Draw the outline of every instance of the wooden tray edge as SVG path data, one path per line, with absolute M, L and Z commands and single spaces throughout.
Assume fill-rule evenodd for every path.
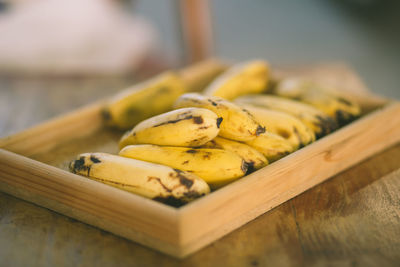
M 370 114 L 326 137 L 250 175 L 244 179 L 235 182 L 217 191 L 206 197 L 188 205 L 180 209 L 180 233 L 183 250 L 181 255 L 186 256 L 200 249 L 246 223 L 290 199 L 375 154 L 399 142 L 400 138 L 400 120 L 399 115 L 389 123 L 383 119 L 400 113 L 400 102 L 390 102 L 385 107 Z M 302 182 L 296 182 L 294 177 L 295 169 L 305 167 L 310 161 L 320 159 L 325 157 L 334 159 L 334 163 L 328 164 L 326 168 L 327 172 L 320 175 L 321 166 L 314 167 L 316 176 L 305 173 L 310 177 L 302 178 Z M 288 175 L 292 175 L 292 185 L 287 189 L 280 189 L 284 193 L 280 195 L 277 194 L 262 198 L 254 197 L 262 194 L 262 189 L 272 185 L 276 186 L 282 178 L 288 179 Z M 350 159 L 346 154 L 353 145 L 359 147 L 369 140 L 365 138 L 370 132 L 374 133 L 371 137 L 371 142 L 375 142 L 368 149 Z M 207 218 L 215 218 L 220 211 L 220 220 L 217 224 L 210 222 L 206 224 Z M 241 200 L 251 202 L 244 206 L 232 196 L 241 195 Z M 368 128 L 370 124 L 374 125 L 373 130 L 362 133 L 361 137 L 357 136 L 361 130 Z M 336 159 L 341 155 L 345 155 L 346 162 Z M 345 148 L 338 147 L 341 143 Z M 251 198 L 256 198 L 252 204 Z M 381 135 L 374 138 L 381 133 L 386 133 Z
M 0 191 L 10 194 L 27 201 L 49 209 L 102 229 L 171 255 L 180 255 L 178 214 L 177 209 L 118 189 L 45 164 L 5 150 L 0 149 Z

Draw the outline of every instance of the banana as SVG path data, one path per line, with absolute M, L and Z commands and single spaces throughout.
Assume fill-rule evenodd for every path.
M 105 153 L 85 153 L 78 156 L 77 159 L 70 163 L 70 168 L 71 172 L 89 177 L 90 178 L 104 183 L 145 197 L 172 204 L 182 204 L 193 200 L 209 193 L 210 191 L 209 187 L 205 181 L 193 174 L 161 165 L 122 157 Z
M 315 135 L 313 131 L 296 118 L 286 113 L 274 110 L 246 105 L 244 107 L 255 116 L 258 121 L 267 127 L 268 131 L 279 135 L 284 138 L 292 145 L 294 150 L 298 149 L 314 141 L 315 141 Z
M 241 104 L 257 106 L 270 109 L 284 112 L 296 117 L 312 130 L 315 134 L 317 139 L 321 137 L 328 134 L 338 128 L 337 122 L 330 117 L 326 114 L 320 110 L 308 104 L 282 97 L 271 95 L 252 94 L 254 95 L 245 95 L 235 99 L 235 102 Z
M 181 78 L 176 74 L 172 72 L 165 72 L 150 80 L 127 89 L 121 92 L 107 102 L 102 112 L 105 122 L 107 125 L 124 130 L 131 128 L 139 122 L 155 115 L 172 110 L 172 105 L 179 96 L 185 92 L 185 85 Z
M 257 122 L 252 114 L 251 114 L 246 110 L 231 102 L 222 98 L 213 96 L 206 96 L 196 93 L 188 93 L 180 96 L 175 102 L 174 107 L 178 108 L 187 107 L 196 107 L 205 108 L 215 112 L 218 116 L 222 118 L 219 135 L 225 138 L 237 141 L 248 141 L 255 138 L 258 135 L 265 132 L 265 127 Z
M 191 65 L 180 70 L 179 74 L 185 82 L 187 92 L 200 92 L 204 90 L 211 82 L 228 68 L 227 64 L 215 58 L 210 58 Z
M 216 137 L 219 132 L 219 128 L 222 118 L 220 118 L 213 112 L 207 109 L 199 108 L 182 108 L 158 115 L 150 118 L 139 123 L 130 131 L 123 135 L 119 143 L 120 149 L 127 145 L 138 144 L 151 144 L 171 146 L 186 146 L 184 147 L 200 146 Z
M 235 153 L 222 149 L 200 148 L 177 147 L 167 146 L 161 146 L 144 144 L 142 145 L 132 145 L 124 147 L 119 154 L 120 156 L 161 164 L 192 173 L 201 178 L 209 184 L 212 189 L 216 189 L 245 175 L 247 170 L 247 165 L 243 159 Z
M 275 94 L 284 97 L 296 99 L 311 105 L 331 116 L 340 126 L 344 125 L 360 116 L 361 112 L 360 106 L 339 92 L 312 82 L 298 78 L 288 78 L 279 82 L 274 91 Z
M 254 148 L 263 154 L 268 160 L 271 163 L 289 154 L 294 151 L 293 146 L 285 139 L 278 135 L 268 132 L 267 132 L 258 136 L 254 139 L 250 141 L 246 142 L 246 144 Z
M 230 68 L 221 75 L 216 78 L 203 92 L 205 95 L 216 96 L 230 100 L 244 94 L 256 93 L 260 93 L 267 89 L 270 72 L 269 64 L 267 62 L 260 60 L 256 60 L 247 62 L 235 65 Z
M 268 165 L 268 161 L 264 155 L 260 152 L 248 145 L 235 141 L 230 140 L 217 136 L 217 137 L 203 145 L 202 147 L 209 148 L 214 148 L 227 150 L 235 153 L 245 160 L 248 167 L 247 173 L 250 173 L 267 165 Z

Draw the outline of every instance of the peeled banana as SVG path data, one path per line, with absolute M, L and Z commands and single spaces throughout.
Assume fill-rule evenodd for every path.
M 298 149 L 314 141 L 315 141 L 315 135 L 313 131 L 296 118 L 286 113 L 274 110 L 247 105 L 243 106 L 252 113 L 258 121 L 267 127 L 268 131 L 276 134 L 282 137 L 288 141 L 292 145 L 294 150 Z
M 181 78 L 173 72 L 169 71 L 161 74 L 154 78 L 148 81 L 127 89 L 118 94 L 107 102 L 102 113 L 107 125 L 124 130 L 131 128 L 139 122 L 155 115 L 172 110 L 172 105 L 177 98 L 185 92 L 185 85 Z
M 274 91 L 277 95 L 302 101 L 313 106 L 331 116 L 341 127 L 361 115 L 361 110 L 359 105 L 338 92 L 324 87 L 318 84 L 303 79 L 295 78 L 288 78 L 279 82 Z
M 174 105 L 176 108 L 189 107 L 196 107 L 205 108 L 215 112 L 218 116 L 222 118 L 219 135 L 225 138 L 238 141 L 248 141 L 253 139 L 260 134 L 266 131 L 265 127 L 256 121 L 253 115 L 243 108 L 229 101 L 219 97 L 211 96 L 206 96 L 196 93 L 188 93 L 179 97 L 176 101 Z
M 119 154 L 121 156 L 161 164 L 192 173 L 198 176 L 208 183 L 213 189 L 217 188 L 235 180 L 245 175 L 247 170 L 247 164 L 242 158 L 233 152 L 221 149 L 201 148 L 176 147 L 168 146 L 161 146 L 145 144 L 141 145 L 132 145 L 124 147 Z
M 338 128 L 337 123 L 329 116 L 320 110 L 308 104 L 282 97 L 272 95 L 260 94 L 254 94 L 250 95 L 245 95 L 235 99 L 236 103 L 261 107 L 284 112 L 296 117 L 300 120 L 314 132 L 317 138 L 321 137 L 328 134 Z
M 229 100 L 231 100 L 243 94 L 260 93 L 267 89 L 267 86 L 269 78 L 270 69 L 267 62 L 260 60 L 253 60 L 255 61 L 246 62 L 239 64 L 233 66 L 215 79 L 203 92 L 205 95 L 216 96 Z
M 128 145 L 137 144 L 150 144 L 172 146 L 186 146 L 184 147 L 200 146 L 211 140 L 218 135 L 220 130 L 219 128 L 222 118 L 218 117 L 215 113 L 207 109 L 201 108 L 182 108 L 158 115 L 150 118 L 139 123 L 130 131 L 123 135 L 119 143 L 120 149 Z
M 271 163 L 289 154 L 294 151 L 293 146 L 285 139 L 278 135 L 268 132 L 267 132 L 258 136 L 254 139 L 250 141 L 246 142 L 246 144 L 254 148 L 263 154 L 268 160 Z
M 260 152 L 248 145 L 236 141 L 230 140 L 217 136 L 217 137 L 203 145 L 202 147 L 211 148 L 215 148 L 227 150 L 235 153 L 245 160 L 248 167 L 247 174 L 253 171 L 268 165 L 268 161 L 264 155 Z
M 205 181 L 193 174 L 161 165 L 122 157 L 105 153 L 86 153 L 78 156 L 78 158 L 70 163 L 70 168 L 71 172 L 89 177 L 93 179 L 104 183 L 145 197 L 173 204 L 177 204 L 189 202 L 210 192 L 209 187 Z

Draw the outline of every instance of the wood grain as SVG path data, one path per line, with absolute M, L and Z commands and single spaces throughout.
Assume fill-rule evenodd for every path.
M 397 266 L 400 259 L 400 201 L 398 193 L 400 189 L 400 144 L 384 151 L 268 212 L 194 254 L 183 260 L 178 260 L 101 230 L 0 192 L 0 265 L 5 266 L 158 266 L 325 266 Z
M 316 187 L 272 210 L 181 262 L 84 224 L 3 194 L 0 195 L 0 265 L 24 266 L 28 264 L 37 266 L 76 265 L 88 266 L 97 265 L 112 266 L 117 265 L 146 266 L 203 266 L 205 262 L 213 266 L 270 266 L 316 265 L 375 266 L 379 264 L 395 267 L 400 255 L 399 240 L 399 181 L 398 174 L 394 173 L 386 177 L 384 175 L 399 168 L 400 146 L 397 145 Z M 46 108 L 45 103 L 39 108 Z

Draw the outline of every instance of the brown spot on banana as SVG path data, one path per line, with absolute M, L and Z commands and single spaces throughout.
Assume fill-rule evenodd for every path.
M 192 140 L 193 143 L 200 143 L 198 142 L 203 143 L 204 138 L 205 139 L 208 139 L 208 136 L 202 136 L 204 137 L 197 138 Z M 195 146 L 197 145 L 192 145 Z
M 156 180 L 168 193 L 172 192 L 172 190 L 164 185 L 159 177 L 148 176 L 148 181 Z
M 252 161 L 246 161 L 247 167 L 246 175 L 251 173 L 255 171 L 254 164 L 255 166 L 255 162 L 251 160 Z
M 188 116 L 174 120 L 172 120 L 160 123 L 153 126 L 154 128 L 157 127 L 168 124 L 173 124 L 184 120 L 188 120 L 192 119 L 197 123 L 198 119 L 196 119 L 191 115 Z M 202 122 L 198 123 L 199 124 L 203 122 L 203 120 L 201 117 L 201 121 Z
M 202 117 L 200 116 L 194 116 L 193 119 L 194 123 L 197 124 L 202 124 L 204 121 Z
M 221 122 L 222 124 L 223 119 L 224 118 L 220 117 L 218 118 L 217 118 L 216 122 L 217 128 L 220 128 Z
M 318 139 L 332 132 L 338 128 L 338 124 L 335 121 L 335 120 L 330 117 L 324 117 L 317 115 L 314 117 L 316 118 L 318 122 L 316 123 L 315 123 L 321 130 L 320 132 L 316 133 L 316 138 Z
M 266 128 L 260 125 L 259 124 L 256 130 L 256 136 L 257 136 L 265 132 L 266 132 Z
M 353 106 L 353 104 L 348 100 L 342 97 L 337 97 L 336 99 L 343 104 L 347 105 L 348 106 Z
M 210 99 L 208 99 L 208 103 L 209 101 L 213 106 L 217 106 L 218 104 L 214 101 Z M 199 102 L 201 101 L 196 101 Z M 192 99 L 192 101 L 193 101 L 193 100 Z
M 80 157 L 79 159 L 75 160 L 70 163 L 69 167 L 71 171 L 72 172 L 77 174 L 81 173 L 86 172 L 86 176 L 90 176 L 91 163 L 87 164 L 85 160 L 85 157 Z M 95 160 L 98 160 L 96 157 Z
M 176 173 L 176 177 L 178 177 L 181 184 L 187 188 L 188 189 L 190 189 L 192 186 L 194 182 L 186 177 L 181 170 L 177 169 L 174 169 L 174 170 Z
M 91 154 L 90 159 L 93 163 L 100 163 L 101 162 L 98 158 L 93 155 L 92 156 Z
M 343 126 L 357 118 L 357 117 L 352 114 L 342 110 L 338 110 L 335 112 L 335 116 L 337 123 L 338 121 L 339 126 Z
M 243 108 L 242 109 L 243 113 L 244 112 L 250 117 L 254 119 L 253 113 L 252 115 L 247 109 Z
M 211 153 L 209 152 L 205 152 L 204 156 L 203 154 L 203 159 L 210 159 L 211 157 Z
M 202 194 L 201 194 L 197 192 L 192 190 L 192 191 L 185 192 L 184 195 L 186 197 L 190 199 L 193 199 L 198 198 L 205 195 L 204 193 Z
M 193 154 L 197 153 L 198 151 L 194 149 L 190 149 L 186 151 L 186 153 Z
M 70 172 L 76 173 L 80 171 L 87 171 L 88 166 L 86 165 L 85 164 L 85 158 L 83 157 L 78 158 L 80 159 L 75 160 L 70 163 L 69 168 L 72 171 Z
M 247 171 L 249 166 L 248 165 L 246 161 L 244 160 L 242 160 L 241 169 L 245 175 Z
M 199 130 L 203 130 L 207 129 L 211 127 L 211 125 L 207 126 L 203 126 L 198 128 Z

